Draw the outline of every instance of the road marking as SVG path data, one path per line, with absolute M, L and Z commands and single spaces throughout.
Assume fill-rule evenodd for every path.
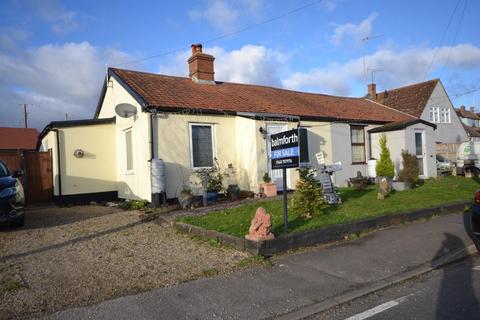
M 473 270 L 480 271 L 480 265 L 473 267 Z
M 361 320 L 366 319 L 380 313 L 398 305 L 406 300 L 411 295 L 407 295 L 407 296 L 402 297 L 385 303 L 363 312 L 348 318 L 348 319 L 345 320 Z

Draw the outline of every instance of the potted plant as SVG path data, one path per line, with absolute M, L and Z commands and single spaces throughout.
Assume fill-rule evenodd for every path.
M 390 157 L 390 152 L 387 146 L 387 138 L 384 132 L 380 138 L 379 142 L 381 150 L 380 158 L 377 162 L 376 167 L 376 173 L 379 185 L 379 190 L 377 198 L 383 200 L 389 193 L 391 189 L 392 180 L 395 174 L 393 162 Z
M 200 180 L 200 183 L 204 191 L 204 205 L 211 203 L 216 203 L 218 199 L 219 192 L 224 192 L 225 190 L 223 183 L 224 178 L 228 176 L 228 173 L 221 170 L 216 158 L 213 167 L 198 170 L 196 173 Z
M 269 176 L 268 172 L 264 172 L 266 173 L 263 176 L 263 181 L 264 183 L 262 185 L 263 189 L 263 193 L 267 196 L 265 197 L 273 197 L 277 195 L 277 188 L 275 183 L 271 183 L 271 179 Z
M 418 162 L 415 156 L 409 153 L 408 151 L 402 150 L 402 161 L 403 167 L 400 171 L 398 175 L 398 181 L 393 181 L 393 189 L 397 191 L 403 191 L 409 189 L 417 182 L 420 170 Z
M 357 171 L 357 176 L 349 179 L 350 183 L 352 184 L 354 188 L 358 190 L 362 190 L 367 186 L 368 182 L 368 177 L 362 176 L 361 172 L 359 171 Z
M 179 202 L 181 207 L 185 209 L 191 206 L 193 201 L 193 193 L 192 188 L 188 185 L 183 184 L 182 189 L 180 194 L 178 197 Z

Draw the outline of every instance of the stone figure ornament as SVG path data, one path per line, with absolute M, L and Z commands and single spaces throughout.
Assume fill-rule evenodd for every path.
M 254 217 L 251 222 L 251 225 L 249 229 L 249 234 L 245 236 L 246 239 L 256 241 L 269 240 L 274 238 L 274 235 L 270 232 L 271 222 L 271 215 L 267 213 L 265 209 L 260 206 L 256 211 Z

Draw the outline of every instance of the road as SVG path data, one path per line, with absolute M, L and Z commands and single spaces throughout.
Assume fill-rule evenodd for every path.
M 442 269 L 433 271 L 420 277 L 370 295 L 311 318 L 319 320 L 329 319 L 333 320 L 340 319 L 356 320 L 367 319 L 458 319 L 466 320 L 471 319 L 480 319 L 480 254 L 465 259 Z

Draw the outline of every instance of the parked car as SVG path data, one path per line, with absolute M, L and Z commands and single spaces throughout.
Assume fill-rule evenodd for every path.
M 448 161 L 450 160 L 445 159 L 442 157 L 437 155 L 436 158 L 436 162 L 437 170 L 441 172 L 450 171 L 452 170 L 453 166 L 452 162 Z
M 25 196 L 23 187 L 19 177 L 24 174 L 22 170 L 18 170 L 11 173 L 4 162 L 0 160 L 0 224 L 6 224 L 15 227 L 20 227 L 24 225 L 24 216 Z
M 473 233 L 472 237 L 475 244 L 478 250 L 480 251 L 480 190 L 476 192 L 473 206 L 472 207 L 472 228 Z

